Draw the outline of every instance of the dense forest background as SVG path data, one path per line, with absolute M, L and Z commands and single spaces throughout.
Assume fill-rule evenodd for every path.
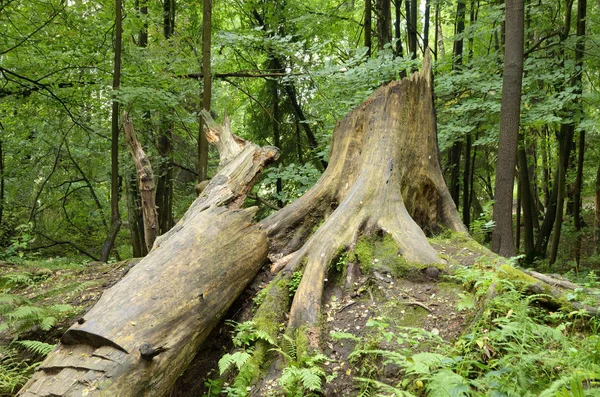
M 214 1 L 211 19 L 203 18 L 203 4 L 185 1 L 127 1 L 122 4 L 122 45 L 116 46 L 115 1 L 3 1 L 0 5 L 0 19 L 3 41 L 0 51 L 0 226 L 0 242 L 6 257 L 16 253 L 66 256 L 80 254 L 98 261 L 116 219 L 123 219 L 110 256 L 118 259 L 144 254 L 136 176 L 121 133 L 111 134 L 111 113 L 114 103 L 131 114 L 139 137 L 149 155 L 157 177 L 157 203 L 162 233 L 179 218 L 194 198 L 194 184 L 215 174 L 216 152 L 199 162 L 206 149 L 199 141 L 199 110 L 204 107 L 230 116 L 234 130 L 260 145 L 274 145 L 282 149 L 281 161 L 268 171 L 251 196 L 265 214 L 294 200 L 316 181 L 326 165 L 331 132 L 336 121 L 378 87 L 417 68 L 427 45 L 433 50 L 440 157 L 450 190 L 464 221 L 478 241 L 490 241 L 495 177 L 506 170 L 496 168 L 505 36 L 503 2 L 468 1 L 307 1 Z M 524 61 L 519 137 L 517 210 L 516 247 L 530 260 L 549 257 L 550 262 L 597 264 L 594 247 L 594 197 L 600 173 L 598 143 L 598 60 L 597 3 L 566 1 L 526 2 Z M 117 163 L 110 158 L 113 140 L 118 151 Z M 561 243 L 554 248 L 550 243 L 552 230 Z M 111 211 L 111 197 L 116 195 L 117 213 Z M 115 188 L 111 195 L 111 162 Z

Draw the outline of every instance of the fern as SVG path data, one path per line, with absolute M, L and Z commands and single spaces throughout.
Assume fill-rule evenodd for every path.
M 8 273 L 0 276 L 0 288 L 8 288 L 21 285 L 31 285 L 35 284 L 34 276 L 28 272 L 22 272 L 18 273 Z
M 415 395 L 407 391 L 400 389 L 379 381 L 368 378 L 355 377 L 355 380 L 359 381 L 365 385 L 363 390 L 359 396 L 363 397 L 368 397 L 372 395 L 371 393 L 376 390 L 384 393 L 399 397 L 416 397 Z
M 244 364 L 246 364 L 251 357 L 251 351 L 240 351 L 230 354 L 226 354 L 220 359 L 218 363 L 220 375 L 222 375 L 234 366 L 239 370 L 241 369 Z
M 354 335 L 354 334 L 346 332 L 338 331 L 331 331 L 330 334 L 333 340 L 342 340 L 347 339 L 357 341 L 361 341 L 361 338 Z
M 0 316 L 11 311 L 16 307 L 25 304 L 30 304 L 30 301 L 18 295 L 8 294 L 0 294 Z
M 18 336 L 18 334 L 36 329 L 49 330 L 57 323 L 59 319 L 64 318 L 74 307 L 64 304 L 58 304 L 50 306 L 35 306 L 26 300 L 13 299 L 14 295 L 5 300 L 12 304 L 0 305 L 1 310 L 0 313 L 5 321 L 0 326 L 0 332 L 11 328 Z
M 28 379 L 30 375 L 37 366 L 37 364 L 30 364 L 18 358 L 18 353 L 15 349 L 3 346 L 0 346 L 0 395 L 13 395 Z
M 52 351 L 56 345 L 50 344 L 44 342 L 32 340 L 23 340 L 21 341 L 17 341 L 14 343 L 21 345 L 27 350 L 33 353 L 44 357 L 48 355 Z
M 448 369 L 443 369 L 435 374 L 428 385 L 427 389 L 428 393 L 427 395 L 431 397 L 449 397 L 447 396 L 457 397 L 468 396 L 470 393 L 470 384 L 466 379 L 459 375 Z

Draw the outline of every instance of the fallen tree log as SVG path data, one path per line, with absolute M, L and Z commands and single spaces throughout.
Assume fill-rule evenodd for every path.
M 208 127 L 207 139 L 218 148 L 221 156 L 221 169 L 175 227 L 155 241 L 153 250 L 127 273 L 125 278 L 104 293 L 96 305 L 65 333 L 56 349 L 51 353 L 20 392 L 19 396 L 160 396 L 166 393 L 194 356 L 198 347 L 234 301 L 256 274 L 266 259 L 268 246 L 265 232 L 251 221 L 257 208 L 238 209 L 263 167 L 279 156 L 275 148 L 260 148 L 231 134 L 227 117 L 222 129 L 205 113 Z

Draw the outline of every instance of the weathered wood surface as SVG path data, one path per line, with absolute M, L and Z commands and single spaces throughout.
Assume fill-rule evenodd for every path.
M 261 222 L 270 237 L 270 254 L 282 257 L 297 251 L 284 270 L 293 271 L 304 265 L 303 277 L 295 296 L 290 313 L 289 324 L 292 328 L 318 323 L 324 282 L 329 265 L 341 246 L 351 250 L 359 235 L 380 232 L 390 234 L 399 246 L 399 254 L 408 262 L 424 264 L 438 264 L 442 262 L 436 250 L 429 244 L 424 231 L 438 231 L 445 228 L 457 231 L 466 231 L 444 182 L 438 158 L 436 123 L 433 102 L 433 85 L 430 60 L 427 56 L 422 71 L 400 81 L 396 81 L 375 91 L 364 103 L 353 110 L 336 125 L 331 146 L 329 165 L 317 183 L 299 199 Z M 314 229 L 324 219 L 324 223 L 313 233 Z
M 135 166 L 137 175 L 137 179 L 139 187 L 144 228 L 144 236 L 146 248 L 149 252 L 151 250 L 158 232 L 158 215 L 155 200 L 156 185 L 152 166 L 137 137 L 130 117 L 126 112 L 122 112 L 122 120 L 127 146 Z
M 19 392 L 19 396 L 160 396 L 166 393 L 193 358 L 199 346 L 222 316 L 259 270 L 266 258 L 268 248 L 266 233 L 252 221 L 255 209 L 237 210 L 265 164 L 277 158 L 279 152 L 273 148 L 261 148 L 235 137 L 222 137 L 230 133 L 227 127 L 213 133 L 213 141 L 234 140 L 238 147 L 221 148 L 231 161 L 225 164 L 175 227 L 165 235 L 156 240 L 153 250 L 128 272 L 125 278 L 105 292 L 96 305 L 66 332 L 58 346 L 46 359 L 32 378 Z M 151 358 L 139 350 L 145 346 L 163 350 L 159 354 Z

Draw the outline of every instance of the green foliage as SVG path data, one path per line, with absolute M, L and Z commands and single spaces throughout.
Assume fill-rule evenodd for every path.
M 31 364 L 26 361 L 21 359 L 18 352 L 15 348 L 0 345 L 0 395 L 13 395 L 17 390 L 23 386 L 37 366 L 37 364 Z
M 16 341 L 15 343 L 23 347 L 30 352 L 43 357 L 47 356 L 55 347 L 55 345 L 39 341 L 33 340 L 22 340 L 20 341 Z
M 246 364 L 251 357 L 252 350 L 248 348 L 248 351 L 241 351 L 235 352 L 231 354 L 226 354 L 220 359 L 218 364 L 220 373 L 221 375 L 232 368 L 234 365 L 239 370 Z
M 296 339 L 284 334 L 281 346 L 273 349 L 281 354 L 286 359 L 286 364 L 278 381 L 288 397 L 317 396 L 322 390 L 322 383 L 327 375 L 322 366 L 324 362 L 329 361 L 328 357 L 321 353 L 311 354 L 306 354 L 298 345 Z M 299 329 L 298 333 L 302 332 Z
M 303 273 L 302 271 L 297 271 L 293 273 L 288 283 L 289 295 L 292 298 L 295 294 L 302 279 Z
M 62 318 L 69 315 L 74 309 L 71 305 L 63 304 L 57 304 L 46 306 L 39 306 L 35 305 L 30 301 L 18 295 L 4 294 L 0 294 L 0 317 L 3 321 L 0 324 L 0 332 L 10 330 L 13 334 L 18 335 L 25 332 L 40 329 L 44 331 L 48 331 Z

